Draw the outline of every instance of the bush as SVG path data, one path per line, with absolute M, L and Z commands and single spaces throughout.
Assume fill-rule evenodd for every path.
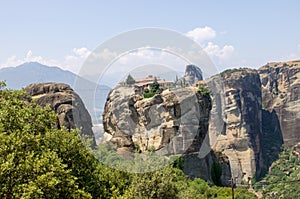
M 151 92 L 149 93 L 144 93 L 144 98 L 152 98 L 156 93 Z
M 211 176 L 214 184 L 218 186 L 222 186 L 221 176 L 222 174 L 222 168 L 220 164 L 221 163 L 216 163 L 214 162 L 211 167 Z
M 211 90 L 210 92 L 209 88 L 202 84 L 200 84 L 198 88 L 199 90 L 202 94 L 202 95 L 207 96 L 205 95 L 210 95 L 211 94 Z

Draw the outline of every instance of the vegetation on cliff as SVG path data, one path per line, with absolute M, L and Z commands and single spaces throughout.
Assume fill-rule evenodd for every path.
M 255 183 L 255 188 L 263 193 L 264 198 L 280 198 L 291 199 L 298 198 L 300 194 L 300 162 L 297 157 L 293 155 L 291 150 L 285 147 L 280 154 L 278 160 L 273 163 L 269 169 L 269 171 L 265 178 L 264 178 L 259 182 Z

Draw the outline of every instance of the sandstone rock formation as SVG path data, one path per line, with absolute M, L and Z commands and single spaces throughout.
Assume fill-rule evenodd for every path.
M 43 106 L 48 106 L 55 111 L 58 115 L 58 119 L 57 128 L 65 127 L 69 130 L 77 128 L 80 130 L 80 135 L 85 135 L 92 139 L 92 145 L 95 146 L 95 140 L 94 135 L 92 129 L 92 123 L 91 118 L 80 97 L 75 93 L 71 87 L 66 84 L 60 83 L 53 83 L 37 83 L 28 85 L 25 89 L 29 94 L 33 98 L 37 100 L 37 104 Z
M 111 135 L 111 141 L 123 149 L 132 150 L 138 145 L 143 152 L 152 149 L 163 154 L 174 154 L 184 152 L 185 173 L 192 177 L 199 177 L 210 180 L 209 173 L 210 167 L 213 162 L 221 163 L 223 170 L 222 180 L 225 185 L 231 177 L 236 178 L 238 184 L 247 183 L 254 176 L 259 177 L 268 171 L 268 167 L 276 160 L 283 144 L 291 147 L 296 155 L 300 158 L 300 138 L 298 130 L 300 126 L 300 79 L 300 61 L 282 63 L 269 63 L 258 70 L 248 69 L 234 69 L 225 71 L 204 81 L 200 81 L 194 85 L 205 84 L 211 89 L 211 111 L 206 99 L 196 87 L 189 87 L 167 91 L 148 99 L 143 99 L 143 96 L 136 94 L 132 88 L 117 88 L 110 93 L 103 116 L 104 128 L 107 133 Z M 190 84 L 197 80 L 202 79 L 202 75 L 197 77 L 186 71 L 185 79 Z M 198 71 L 189 66 L 187 71 Z
M 113 135 L 112 142 L 116 143 L 120 147 L 127 147 L 131 148 L 137 144 L 142 151 L 147 151 L 150 147 L 156 150 L 162 150 L 165 154 L 179 153 L 195 147 L 199 147 L 206 134 L 208 123 L 208 119 L 210 108 L 210 102 L 208 97 L 203 97 L 199 91 L 195 88 L 183 88 L 172 91 L 166 90 L 152 98 L 143 99 L 143 95 L 135 94 L 134 89 L 129 87 L 120 87 L 113 90 L 110 94 L 104 110 L 103 121 L 105 131 Z M 194 143 L 196 139 L 198 143 Z
M 213 150 L 222 152 L 229 158 L 231 169 L 232 177 L 236 178 L 238 184 L 245 183 L 256 174 L 259 174 L 260 169 L 263 165 L 262 158 L 262 152 L 260 140 L 262 135 L 261 119 L 261 85 L 259 76 L 257 71 L 249 69 L 235 69 L 231 70 L 228 70 L 201 83 L 207 84 L 212 93 L 212 100 L 213 102 L 209 127 L 210 140 L 209 141 Z
M 201 80 L 203 80 L 202 72 L 200 68 L 194 65 L 187 65 L 186 68 L 185 72 L 185 76 L 184 77 L 187 83 L 189 83 L 189 85 L 192 85 L 197 82 Z
M 228 161 L 226 158 L 216 155 L 208 148 L 207 152 L 201 159 L 199 155 L 203 141 L 207 135 L 208 128 L 209 114 L 211 107 L 211 103 L 209 95 L 204 95 L 195 87 L 180 88 L 164 91 L 160 94 L 158 94 L 151 98 L 144 99 L 142 95 L 135 93 L 133 88 L 127 87 L 119 87 L 112 90 L 107 99 L 103 116 L 103 121 L 104 129 L 107 133 L 112 135 L 110 141 L 118 146 L 119 151 L 131 151 L 138 147 L 143 152 L 150 150 L 154 150 L 160 155 L 184 154 L 184 170 L 186 174 L 192 177 L 200 177 L 211 181 L 210 174 L 210 170 L 212 162 L 219 162 L 222 166 L 224 170 L 222 179 L 227 182 L 231 175 Z
M 258 70 L 261 79 L 262 85 L 263 107 L 266 111 L 273 112 L 277 115 L 279 121 L 284 143 L 287 147 L 292 147 L 300 142 L 300 131 L 299 133 L 300 125 L 300 61 L 293 61 L 289 62 L 269 63 Z

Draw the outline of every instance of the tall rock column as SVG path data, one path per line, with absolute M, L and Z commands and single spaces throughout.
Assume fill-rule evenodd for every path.
M 228 157 L 230 162 L 232 177 L 236 179 L 238 184 L 245 183 L 249 181 L 255 174 L 258 175 L 263 164 L 262 159 L 262 153 L 260 139 L 262 134 L 261 119 L 261 100 L 261 83 L 257 71 L 249 69 L 235 69 L 224 71 L 221 75 L 215 76 L 204 82 L 208 85 L 212 92 L 212 97 L 213 103 L 209 125 L 210 143 L 213 150 L 225 153 Z
M 264 109 L 270 112 L 274 112 L 277 116 L 280 124 L 280 131 L 281 129 L 284 144 L 289 147 L 293 147 L 295 145 L 300 142 L 300 134 L 299 130 L 300 126 L 300 61 L 294 61 L 290 62 L 269 63 L 258 69 L 262 84 L 263 106 Z

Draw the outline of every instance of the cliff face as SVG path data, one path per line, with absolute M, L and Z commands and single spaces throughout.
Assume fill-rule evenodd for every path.
M 289 147 L 293 147 L 295 145 L 300 142 L 300 132 L 299 134 L 300 123 L 300 61 L 292 61 L 294 62 L 276 63 L 270 63 L 258 69 L 258 73 L 259 72 L 262 84 L 263 108 L 269 112 L 273 112 L 278 118 L 280 124 L 280 128 L 282 135 L 284 144 Z
M 281 63 L 270 63 L 258 70 L 246 69 L 238 69 L 228 70 L 216 76 L 196 84 L 205 84 L 211 89 L 211 101 L 200 93 L 196 87 L 190 87 L 165 92 L 152 98 L 146 99 L 135 93 L 133 88 L 117 88 L 112 91 L 107 101 L 103 117 L 105 131 L 112 135 L 111 141 L 120 147 L 133 150 L 137 144 L 143 152 L 152 148 L 163 154 L 184 153 L 185 166 L 184 170 L 190 177 L 199 177 L 210 180 L 210 167 L 213 162 L 219 162 L 224 170 L 222 178 L 224 185 L 232 177 L 236 178 L 238 184 L 247 182 L 255 175 L 259 177 L 267 172 L 269 167 L 277 158 L 283 144 L 293 148 L 295 154 L 300 158 L 300 138 L 298 130 L 300 126 L 300 79 L 300 61 Z
M 92 139 L 92 145 L 95 146 L 95 140 L 94 135 L 92 129 L 92 123 L 91 118 L 88 112 L 79 96 L 75 93 L 71 87 L 66 84 L 58 83 L 34 83 L 36 84 L 31 84 L 26 87 L 25 90 L 33 98 L 37 100 L 37 104 L 41 106 L 48 106 L 55 111 L 58 115 L 58 119 L 57 128 L 65 127 L 69 130 L 77 128 L 80 130 L 80 135 L 85 135 Z
M 192 177 L 201 177 L 210 181 L 210 170 L 212 162 L 219 162 L 224 168 L 224 174 L 223 179 L 230 177 L 230 169 L 228 161 L 224 158 L 219 157 L 210 152 L 210 148 L 205 151 L 209 151 L 200 158 L 199 155 L 203 141 L 207 135 L 208 127 L 209 115 L 211 107 L 211 103 L 209 95 L 203 95 L 197 88 L 191 87 L 174 89 L 174 90 L 166 90 L 161 93 L 151 98 L 144 99 L 143 96 L 135 93 L 133 88 L 125 87 L 120 87 L 112 90 L 107 99 L 103 116 L 103 123 L 105 132 L 112 135 L 110 141 L 118 146 L 119 152 L 131 150 L 137 147 L 143 152 L 150 150 L 154 150 L 158 153 L 163 155 L 184 154 L 184 170 L 186 174 Z
M 257 71 L 249 69 L 234 69 L 225 71 L 219 76 L 212 77 L 204 82 L 208 85 L 212 92 L 213 107 L 211 113 L 210 124 L 209 122 L 210 145 L 214 150 L 222 152 L 228 156 L 230 163 L 232 176 L 237 179 L 237 183 L 247 182 L 255 174 L 259 174 L 260 169 L 263 165 L 262 158 L 262 151 L 260 142 L 262 134 L 262 129 L 261 124 L 262 120 L 261 103 L 261 85 L 259 76 Z
M 210 98 L 204 96 L 195 88 L 183 88 L 172 91 L 166 90 L 161 93 L 151 98 L 143 99 L 143 96 L 135 93 L 133 88 L 127 87 L 120 87 L 113 90 L 108 97 L 103 116 L 104 131 L 112 135 L 111 142 L 115 143 L 120 147 L 125 147 L 132 149 L 137 144 L 142 151 L 146 151 L 153 148 L 157 151 L 159 150 L 165 154 L 181 153 L 188 150 L 197 151 L 203 140 L 207 131 L 210 106 Z

